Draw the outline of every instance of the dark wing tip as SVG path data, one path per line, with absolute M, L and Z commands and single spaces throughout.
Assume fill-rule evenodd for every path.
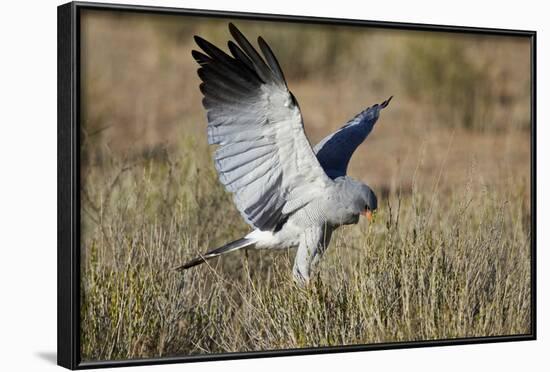
M 258 44 L 271 71 L 275 76 L 279 83 L 286 87 L 286 80 L 284 74 L 276 57 L 274 53 L 268 44 L 263 38 L 264 37 L 259 36 L 257 40 Z
M 236 42 L 250 61 L 254 71 L 255 71 L 260 79 L 264 82 L 272 81 L 273 79 L 272 73 L 268 66 L 254 47 L 250 43 L 246 37 L 240 32 L 234 24 L 229 23 L 229 30 L 232 36 Z
M 383 108 L 387 107 L 391 100 L 392 100 L 393 96 L 390 96 L 389 98 L 380 104 L 380 107 Z
M 196 43 L 200 46 L 200 44 L 204 39 L 197 35 L 194 35 L 193 38 Z
M 213 57 L 217 54 L 218 48 L 213 44 L 207 40 L 195 34 L 194 39 L 197 45 L 205 52 Z
M 240 32 L 236 26 L 233 24 L 235 23 L 229 22 L 228 27 L 230 31 L 230 33 L 236 32 L 234 31 Z
M 198 63 L 201 65 L 203 65 L 209 63 L 211 59 L 206 55 L 196 50 L 192 50 L 192 52 L 191 52 L 193 57 L 196 61 Z
M 244 37 L 238 28 L 231 22 L 230 22 L 228 26 L 230 33 L 236 40 L 239 36 Z
M 209 48 L 212 44 L 205 39 L 197 35 L 193 35 L 195 36 L 193 37 L 197 45 L 204 51 L 208 53 L 208 50 Z
M 254 48 L 250 43 L 246 37 L 244 35 L 233 23 L 229 23 L 229 31 L 233 38 L 241 47 L 246 53 L 248 48 L 254 50 Z

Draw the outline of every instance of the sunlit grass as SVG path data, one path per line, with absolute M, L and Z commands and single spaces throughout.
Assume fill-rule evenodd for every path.
M 530 255 L 529 208 L 518 194 L 522 192 L 521 185 L 483 192 L 472 192 L 468 186 L 455 193 L 433 195 L 413 190 L 412 195 L 391 194 L 387 200 L 382 200 L 376 222 L 370 226 L 364 221 L 358 225 L 342 228 L 336 234 L 310 286 L 304 289 L 296 287 L 291 277 L 292 251 L 267 252 L 263 251 L 238 252 L 180 274 L 171 268 L 198 254 L 249 231 L 210 168 L 202 167 L 211 161 L 208 148 L 200 147 L 193 152 L 163 160 L 143 158 L 131 164 L 121 161 L 88 170 L 86 180 L 82 250 L 82 354 L 84 360 L 97 360 L 325 346 L 529 333 L 530 327 Z

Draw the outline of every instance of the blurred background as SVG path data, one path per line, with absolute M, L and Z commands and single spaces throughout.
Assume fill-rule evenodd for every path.
M 206 143 L 206 120 L 198 87 L 197 65 L 191 56 L 191 50 L 196 48 L 192 37 L 197 34 L 224 48 L 230 36 L 226 25 L 232 20 L 252 42 L 261 34 L 272 47 L 285 73 L 289 85 L 300 104 L 307 134 L 313 145 L 365 108 L 394 95 L 394 100 L 383 113 L 373 132 L 352 158 L 349 173 L 384 193 L 400 187 L 405 191 L 410 188 L 415 171 L 418 183 L 438 175 L 444 159 L 446 171 L 440 176 L 440 191 L 466 183 L 473 170 L 488 186 L 507 182 L 509 177 L 529 183 L 530 65 L 530 46 L 528 38 L 378 29 L 361 27 L 328 26 L 285 22 L 268 22 L 115 12 L 86 11 L 82 20 L 82 112 L 83 166 L 100 165 L 109 157 L 164 156 L 168 153 L 181 152 L 181 138 L 190 137 L 196 142 Z

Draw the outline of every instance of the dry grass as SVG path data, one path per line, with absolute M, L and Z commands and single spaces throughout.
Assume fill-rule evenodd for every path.
M 524 197 L 526 185 L 510 185 L 508 191 L 473 193 L 475 180 L 462 191 L 452 194 L 426 194 L 414 190 L 412 195 L 404 197 L 392 193 L 384 202 L 375 224 L 342 228 L 336 235 L 311 286 L 303 290 L 295 286 L 290 275 L 292 253 L 251 251 L 247 254 L 237 253 L 181 274 L 170 270 L 174 266 L 207 249 L 242 235 L 246 228 L 212 172 L 199 172 L 210 159 L 205 147 L 192 158 L 187 154 L 169 161 L 147 160 L 133 165 L 113 164 L 110 173 L 90 171 L 86 192 L 82 271 L 82 349 L 84 360 L 96 360 L 321 346 L 529 333 L 530 327 L 530 248 L 529 209 Z
M 449 36 L 342 28 L 328 34 L 322 28 L 296 25 L 281 33 L 273 26 L 241 22 L 245 33 L 262 33 L 275 49 L 304 114 L 308 135 L 314 143 L 365 107 L 392 94 L 396 97 L 365 144 L 358 149 L 351 163 L 350 175 L 368 182 L 379 196 L 380 208 L 376 223 L 342 228 L 336 233 L 310 288 L 297 289 L 290 276 L 293 252 L 239 252 L 180 274 L 170 269 L 201 252 L 242 236 L 248 229 L 217 180 L 206 139 L 195 65 L 190 57 L 192 33 L 198 33 L 219 43 L 227 38 L 226 20 L 199 22 L 175 17 L 148 18 L 140 15 L 113 17 L 95 15 L 84 19 L 84 71 L 82 119 L 82 222 L 81 343 L 83 360 L 103 360 L 305 347 L 530 333 L 530 217 L 529 150 L 528 43 L 521 40 Z

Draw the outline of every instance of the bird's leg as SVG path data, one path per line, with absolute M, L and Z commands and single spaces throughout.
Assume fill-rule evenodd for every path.
M 245 268 L 244 272 L 247 277 L 245 279 L 249 281 L 250 283 L 251 279 L 251 275 L 250 271 L 249 258 L 248 249 L 244 249 L 245 261 Z
M 297 251 L 293 267 L 293 274 L 294 280 L 299 286 L 304 287 L 308 285 L 310 280 L 310 273 L 312 260 L 315 255 L 315 248 L 308 244 L 305 238 L 306 233 L 304 233 L 301 239 L 300 244 Z
M 325 228 L 321 226 L 309 227 L 302 235 L 296 255 L 293 268 L 293 274 L 295 282 L 300 286 L 307 286 L 309 283 L 311 273 L 318 263 L 321 256 L 324 251 L 324 247 L 328 244 L 330 237 Z
M 309 283 L 310 278 L 309 277 L 309 268 L 303 266 L 305 265 L 303 265 L 298 264 L 296 260 L 293 267 L 293 278 L 296 284 L 300 287 L 306 287 Z

